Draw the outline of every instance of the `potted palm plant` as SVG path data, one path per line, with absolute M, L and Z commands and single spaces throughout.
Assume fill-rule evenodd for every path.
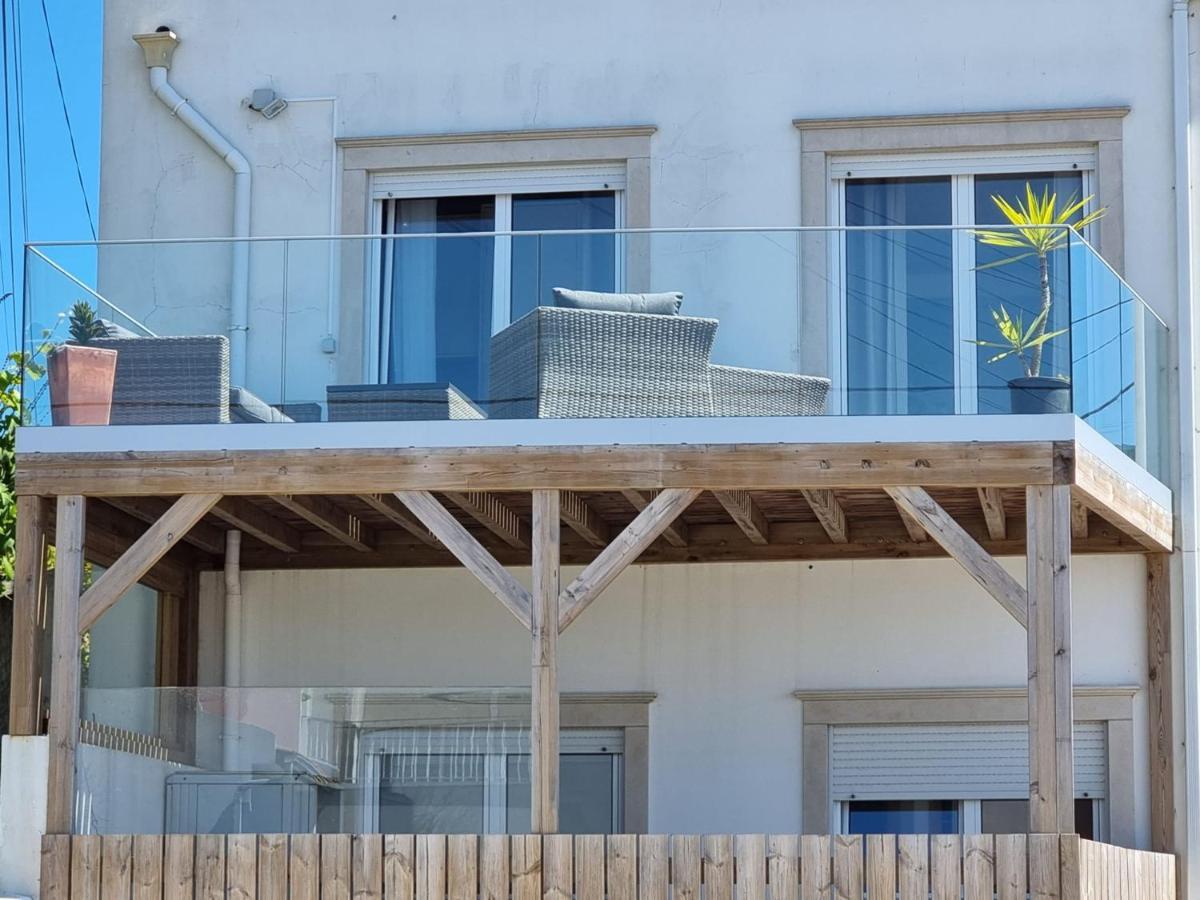
M 993 364 L 1013 356 L 1020 362 L 1024 375 L 1008 380 L 1012 413 L 1069 412 L 1071 382 L 1067 373 L 1043 374 L 1044 350 L 1047 343 L 1065 333 L 1068 329 L 1048 330 L 1053 302 L 1050 274 L 1050 255 L 1067 246 L 1069 230 L 1077 231 L 1101 218 L 1107 212 L 1103 208 L 1085 213 L 1092 195 L 1077 201 L 1073 195 L 1060 208 L 1057 195 L 1046 187 L 1039 197 L 1027 182 L 1024 200 L 1017 198 L 1013 204 L 997 194 L 992 196 L 992 202 L 1014 228 L 1007 230 L 975 230 L 975 237 L 983 244 L 1017 251 L 1012 254 L 977 267 L 977 271 L 1003 266 L 1033 257 L 1038 260 L 1040 300 L 1038 313 L 1026 328 L 1019 312 L 1015 320 L 1003 305 L 991 311 L 998 333 L 998 340 L 976 340 L 976 345 L 1000 350 L 987 361 Z
M 74 304 L 69 315 L 69 331 L 71 339 L 50 351 L 47 357 L 52 419 L 53 425 L 108 425 L 110 417 L 117 355 L 115 350 L 91 346 L 91 341 L 109 336 L 109 329 L 87 302 L 79 301 Z

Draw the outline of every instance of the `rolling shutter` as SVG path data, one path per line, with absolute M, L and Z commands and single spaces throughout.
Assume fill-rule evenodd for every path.
M 992 724 L 888 726 L 838 726 L 831 729 L 831 789 L 833 800 L 980 799 L 1021 799 L 1028 796 L 1028 733 L 1025 724 Z M 1105 727 L 1102 723 L 1076 723 L 1075 728 L 1075 797 L 1105 798 L 1107 784 Z

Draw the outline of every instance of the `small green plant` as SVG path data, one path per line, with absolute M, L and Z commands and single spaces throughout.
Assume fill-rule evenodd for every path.
M 1064 333 L 1067 329 L 1051 332 L 1046 331 L 1053 302 L 1049 269 L 1049 255 L 1066 246 L 1069 232 L 1076 232 L 1101 218 L 1106 212 L 1105 208 L 1084 212 L 1093 196 L 1077 200 L 1072 196 L 1059 208 L 1057 195 L 1045 187 L 1039 198 L 1030 184 L 1026 183 L 1024 200 L 1017 198 L 1011 203 L 999 195 L 990 197 L 996 207 L 1014 228 L 1009 230 L 976 230 L 975 235 L 981 244 L 1021 251 L 978 267 L 982 270 L 1008 265 L 1035 256 L 1039 261 L 1040 299 L 1039 313 L 1026 330 L 1019 315 L 1015 322 L 1003 307 L 991 312 L 1002 341 L 974 341 L 979 346 L 1004 349 L 988 361 L 995 362 L 1014 355 L 1020 360 L 1028 377 L 1038 377 L 1041 371 L 1044 345 L 1051 339 Z
M 109 329 L 106 323 L 96 315 L 94 308 L 85 301 L 77 301 L 72 307 L 69 317 L 69 332 L 73 341 L 80 345 L 87 345 L 96 339 L 109 337 Z

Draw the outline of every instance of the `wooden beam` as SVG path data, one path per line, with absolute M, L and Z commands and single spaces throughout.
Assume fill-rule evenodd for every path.
M 531 681 L 532 713 L 530 738 L 532 775 L 531 794 L 531 829 L 533 833 L 556 833 L 559 826 L 559 697 L 557 681 L 557 657 L 560 581 L 559 549 L 560 545 L 560 497 L 557 491 L 533 491 L 531 631 L 532 635 L 532 666 Z
M 79 632 L 87 630 L 136 583 L 178 542 L 192 525 L 203 517 L 220 498 L 220 494 L 184 494 L 108 569 L 88 589 L 80 599 Z
M 879 488 L 890 485 L 1023 487 L 1028 484 L 1062 483 L 1069 478 L 1074 442 L 896 442 L 678 445 L 674 444 L 449 448 L 425 447 L 340 449 L 69 453 L 19 453 L 17 458 L 16 493 L 52 495 L 73 491 L 92 496 L 166 495 L 213 490 L 226 494 L 356 494 L 402 490 L 458 491 L 527 491 L 535 489 L 594 491 L 633 489 L 644 491 L 680 487 L 734 490 Z
M 358 499 L 422 542 L 432 547 L 440 547 L 436 537 L 416 519 L 412 515 L 404 505 L 392 494 L 381 494 L 373 493 L 356 495 Z
M 1050 486 L 1031 486 L 1026 489 L 1028 617 L 1027 639 L 1028 657 L 1029 756 L 1030 797 L 1029 828 L 1031 833 L 1074 833 L 1073 714 L 1071 646 L 1070 486 Z
M 849 533 L 844 512 L 831 490 L 802 490 L 801 492 L 810 506 L 814 514 L 832 542 L 837 543 L 847 543 L 849 539 Z
M 80 710 L 80 594 L 83 576 L 86 500 L 79 495 L 57 497 L 49 736 L 49 757 L 46 830 L 50 834 L 68 834 L 72 832 L 75 791 L 75 753 L 78 741 Z
M 607 545 L 609 538 L 609 528 L 607 524 L 580 495 L 574 492 L 566 491 L 560 493 L 560 510 L 563 521 L 584 540 L 593 546 L 602 548 Z
M 25 736 L 40 734 L 43 717 L 42 702 L 43 669 L 42 648 L 46 625 L 47 550 L 48 504 L 43 498 L 30 496 L 17 498 L 16 536 L 13 585 L 12 644 L 9 720 L 9 734 Z
M 1086 539 L 1088 535 L 1089 528 L 1088 511 L 1087 507 L 1077 500 L 1073 499 L 1071 506 L 1071 531 L 1073 540 Z
M 231 527 L 235 528 L 273 548 L 288 553 L 300 552 L 302 540 L 300 532 L 296 529 L 245 499 L 229 497 L 224 497 L 211 511 L 212 515 L 220 519 Z M 222 545 L 221 554 L 225 551 Z
M 564 589 L 560 598 L 559 629 L 563 630 L 573 622 L 625 568 L 637 559 L 641 554 L 695 499 L 702 491 L 692 488 L 665 490 L 651 501 L 619 535 Z
M 896 507 L 900 519 L 910 539 L 915 543 L 925 543 L 929 541 L 929 535 L 920 525 L 917 521 L 910 516 L 903 508 L 898 505 Z
M 769 543 L 770 527 L 768 521 L 749 491 L 713 491 L 714 495 L 730 517 L 743 532 L 751 543 L 765 545 Z
M 170 507 L 172 501 L 160 498 L 142 497 L 109 497 L 105 502 L 132 517 L 146 524 L 153 524 L 161 518 Z M 225 530 L 198 521 L 182 538 L 185 542 L 213 556 L 222 556 L 225 548 Z
M 277 503 L 349 546 L 360 552 L 367 552 L 373 550 L 375 543 L 375 535 L 373 529 L 361 522 L 358 517 L 323 497 L 284 494 L 271 496 Z
M 503 541 L 510 546 L 521 549 L 528 548 L 530 544 L 529 529 L 517 514 L 493 495 L 485 492 L 446 492 L 446 497 Z
M 101 501 L 88 503 L 85 559 L 110 569 L 132 545 L 146 533 L 145 523 L 135 519 Z M 141 578 L 141 583 L 155 590 L 174 592 L 185 592 L 190 572 L 197 567 L 211 567 L 215 565 L 213 558 L 180 541 Z
M 1146 556 L 1147 569 L 1148 706 L 1150 761 L 1150 849 L 1162 853 L 1175 853 L 1174 755 L 1170 585 L 1169 580 L 1170 556 L 1163 553 L 1153 553 Z
M 1004 505 L 1000 489 L 992 487 L 982 487 L 977 490 L 989 537 L 994 540 L 1001 541 L 1007 539 L 1007 523 Z
M 400 491 L 395 495 L 439 540 L 527 629 L 531 629 L 531 595 L 446 509 L 431 493 L 422 491 Z
M 1027 622 L 1027 597 L 1025 589 L 923 489 L 918 487 L 898 486 L 885 489 L 894 501 L 919 523 L 936 542 L 979 584 L 986 590 L 1024 627 Z
M 688 547 L 689 535 L 688 527 L 685 521 L 678 520 L 668 524 L 662 532 L 662 538 L 669 544 L 675 547 L 684 548 Z M 638 513 L 644 511 L 650 503 L 660 492 L 655 490 L 649 492 L 631 489 L 623 489 L 619 491 Z
M 1086 450 L 1078 447 L 1074 466 L 1074 495 L 1084 506 L 1123 530 L 1152 551 L 1173 552 L 1173 515 L 1171 509 L 1155 502 L 1135 485 L 1121 476 L 1097 456 Z

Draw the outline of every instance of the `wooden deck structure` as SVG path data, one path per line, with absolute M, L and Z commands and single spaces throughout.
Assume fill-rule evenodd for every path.
M 1143 553 L 1151 556 L 1151 630 L 1154 829 L 1156 848 L 1171 849 L 1170 643 L 1165 621 L 1164 558 L 1172 551 L 1172 511 L 1137 486 L 1130 470 L 1076 441 L 955 442 L 935 443 L 728 444 L 88 453 L 21 453 L 16 464 L 20 512 L 15 632 L 25 644 L 14 662 L 13 731 L 33 734 L 41 726 L 38 643 L 45 547 L 57 546 L 50 716 L 51 755 L 48 832 L 70 832 L 79 696 L 78 637 L 139 580 L 181 599 L 194 594 L 196 572 L 220 566 L 224 531 L 234 527 L 244 533 L 243 569 L 463 565 L 531 632 L 533 830 L 548 834 L 558 831 L 558 730 L 557 639 L 631 562 L 951 557 L 1028 631 L 1031 833 L 1073 833 L 1071 614 L 1070 571 L 1072 553 Z M 1025 555 L 1028 573 L 1023 585 L 997 563 L 1003 555 Z M 85 557 L 108 568 L 85 592 L 80 587 Z M 507 569 L 532 564 L 532 590 L 526 590 Z M 563 563 L 585 567 L 569 584 L 560 582 Z

